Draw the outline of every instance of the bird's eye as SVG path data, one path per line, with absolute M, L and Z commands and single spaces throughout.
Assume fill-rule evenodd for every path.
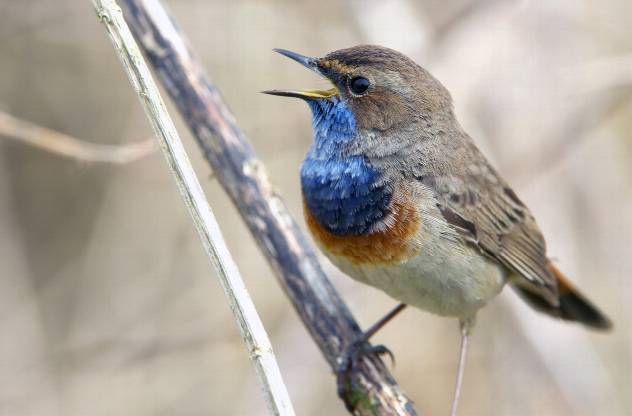
M 364 94 L 368 89 L 370 85 L 370 84 L 369 80 L 365 78 L 360 76 L 356 76 L 350 80 L 349 85 L 351 90 L 354 94 L 359 95 Z

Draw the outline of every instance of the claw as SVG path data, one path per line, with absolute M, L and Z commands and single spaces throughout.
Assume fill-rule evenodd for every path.
M 353 342 L 345 351 L 342 361 L 337 371 L 338 374 L 343 373 L 355 372 L 361 360 L 365 356 L 372 355 L 379 356 L 388 355 L 393 366 L 395 365 L 395 357 L 391 350 L 384 345 L 380 344 L 376 345 L 372 345 L 364 340 L 359 340 Z
M 388 355 L 392 366 L 395 367 L 396 362 L 395 357 L 391 350 L 387 347 L 384 345 L 380 344 L 371 347 L 371 353 L 376 355 L 379 356 Z
M 337 379 L 337 389 L 339 397 L 343 398 L 347 406 L 348 410 L 353 411 L 352 404 L 347 401 L 349 394 L 358 388 L 355 374 L 359 370 L 359 365 L 363 357 L 373 355 L 379 357 L 384 355 L 388 355 L 393 366 L 395 365 L 395 359 L 394 355 L 390 349 L 383 345 L 372 345 L 362 338 L 351 343 L 345 350 L 341 362 L 336 371 Z

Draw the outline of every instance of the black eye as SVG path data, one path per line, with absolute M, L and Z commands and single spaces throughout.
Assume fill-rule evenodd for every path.
M 370 84 L 369 80 L 365 78 L 360 76 L 356 76 L 350 80 L 349 85 L 352 92 L 357 95 L 360 95 L 366 92 L 370 85 Z

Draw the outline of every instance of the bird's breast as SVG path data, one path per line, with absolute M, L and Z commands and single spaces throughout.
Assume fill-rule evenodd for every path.
M 344 258 L 354 264 L 395 264 L 406 260 L 416 255 L 419 248 L 418 237 L 421 226 L 421 220 L 420 215 L 410 194 L 400 189 L 396 189 L 391 196 L 385 214 L 378 222 L 374 222 L 370 230 L 362 233 L 352 234 L 337 234 L 326 228 L 318 219 L 304 198 L 304 212 L 307 225 L 316 240 L 329 256 Z
M 358 143 L 366 139 L 357 131 L 355 116 L 345 101 L 335 98 L 325 100 L 308 100 L 312 111 L 314 132 L 314 141 L 301 166 L 301 184 L 307 224 L 317 241 L 328 255 L 342 257 L 356 264 L 398 262 L 414 253 L 412 241 L 420 228 L 420 219 L 411 193 L 394 183 L 383 170 L 373 165 L 367 156 L 358 151 Z
M 340 157 L 336 156 L 321 158 L 308 154 L 301 168 L 301 186 L 306 207 L 317 222 L 327 231 L 337 236 L 359 235 L 366 234 L 388 215 L 393 194 L 390 185 L 385 179 L 382 173 L 374 168 L 361 156 Z

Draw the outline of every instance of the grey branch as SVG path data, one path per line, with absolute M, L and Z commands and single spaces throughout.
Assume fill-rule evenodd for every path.
M 289 213 L 283 201 L 270 185 L 266 172 L 251 146 L 223 101 L 218 90 L 205 73 L 200 63 L 192 54 L 184 37 L 159 0 L 121 0 L 126 9 L 126 18 L 150 61 L 192 132 L 217 177 L 237 208 L 308 330 L 333 370 L 338 369 L 344 349 L 361 335 L 361 331 L 348 309 L 323 272 L 310 245 Z M 358 372 L 343 383 L 339 392 L 347 407 L 362 415 L 416 415 L 412 403 L 404 394 L 380 359 L 372 356 L 361 359 Z
M 111 145 L 87 142 L 57 131 L 46 128 L 25 120 L 20 119 L 10 114 L 0 111 L 0 135 L 52 153 L 86 162 L 97 162 L 119 164 L 131 163 L 155 152 L 158 148 L 153 138 L 135 143 L 119 145 Z
M 215 268 L 253 362 L 271 414 L 293 416 L 294 412 L 270 343 L 262 323 L 249 296 L 239 272 L 228 250 L 219 228 L 171 119 L 161 98 L 157 87 L 119 8 L 113 0 L 93 0 L 98 17 L 104 24 L 126 72 L 138 96 L 157 137 L 180 192 L 200 236 L 205 250 Z

